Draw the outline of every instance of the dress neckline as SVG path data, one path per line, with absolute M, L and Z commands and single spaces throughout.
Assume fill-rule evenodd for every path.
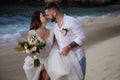
M 40 40 L 47 42 L 49 39 L 51 35 L 51 30 L 48 37 L 46 40 L 45 40 L 40 37 L 36 32 L 34 29 L 35 34 L 37 35 Z

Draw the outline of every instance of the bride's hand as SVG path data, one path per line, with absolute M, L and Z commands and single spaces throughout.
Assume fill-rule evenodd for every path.
M 71 48 L 70 46 L 65 46 L 67 47 L 64 47 L 62 51 L 61 50 L 61 54 L 64 56 L 67 56 Z
M 27 53 L 28 56 L 33 57 L 34 57 L 35 53 Z

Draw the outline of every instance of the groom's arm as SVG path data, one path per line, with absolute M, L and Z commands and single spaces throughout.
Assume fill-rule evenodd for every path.
M 79 46 L 74 40 L 72 43 L 65 47 L 63 49 L 61 53 L 66 56 L 72 48 Z
M 76 48 L 75 47 L 83 45 L 83 41 L 85 40 L 85 36 L 82 24 L 81 23 L 79 20 L 74 19 L 71 23 L 71 27 L 72 31 L 75 35 L 73 35 L 77 37 L 73 40 L 73 42 L 68 45 L 72 48 Z
M 74 40 L 73 42 L 69 44 L 70 48 L 73 48 L 79 46 Z
M 76 38 L 71 42 L 73 43 L 71 43 L 67 46 L 63 48 L 62 53 L 63 55 L 67 55 L 71 49 L 76 47 L 79 46 L 83 45 L 83 42 L 85 38 L 84 31 L 81 23 L 78 21 L 74 19 L 70 22 L 71 24 L 71 29 L 74 35 L 71 36 L 76 36 Z

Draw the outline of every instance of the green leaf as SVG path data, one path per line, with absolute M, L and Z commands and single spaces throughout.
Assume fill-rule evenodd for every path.
M 34 67 L 39 67 L 41 64 L 39 60 L 40 59 L 35 59 L 34 62 Z
M 19 46 L 17 46 L 13 49 L 16 51 L 23 51 L 25 49 L 23 48 L 22 47 L 18 45 Z

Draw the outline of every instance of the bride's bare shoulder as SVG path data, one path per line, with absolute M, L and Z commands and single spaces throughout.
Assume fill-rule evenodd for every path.
M 28 38 L 30 38 L 35 32 L 35 30 L 32 30 L 28 31 L 27 39 Z

